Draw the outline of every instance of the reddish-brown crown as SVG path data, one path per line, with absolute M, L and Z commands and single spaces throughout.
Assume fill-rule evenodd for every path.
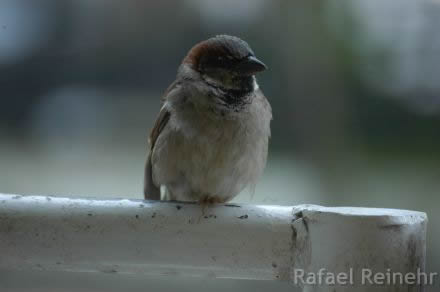
M 234 60 L 241 60 L 254 54 L 249 45 L 244 41 L 237 37 L 225 35 L 220 35 L 201 42 L 192 47 L 183 61 L 183 63 L 191 65 L 197 71 L 200 67 L 201 63 L 210 61 L 215 59 Z
M 199 43 L 192 47 L 184 59 L 182 63 L 185 63 L 191 65 L 196 68 L 198 67 L 199 61 L 204 51 L 208 51 L 211 44 L 210 45 L 207 41 L 203 41 Z

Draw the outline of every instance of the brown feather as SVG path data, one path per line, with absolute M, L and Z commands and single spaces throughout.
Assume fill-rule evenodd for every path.
M 150 145 L 150 151 L 146 161 L 144 179 L 144 198 L 152 200 L 160 200 L 160 186 L 156 186 L 153 181 L 153 177 L 151 157 L 154 149 L 154 146 L 161 132 L 168 122 L 171 116 L 171 114 L 167 109 L 163 107 L 160 111 L 153 128 L 150 133 L 148 141 Z M 166 101 L 168 94 L 179 84 L 175 80 L 168 88 L 162 98 L 163 101 Z

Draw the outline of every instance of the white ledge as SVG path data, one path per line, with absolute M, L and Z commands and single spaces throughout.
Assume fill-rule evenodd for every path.
M 203 209 L 197 204 L 173 202 L 155 202 L 139 200 L 101 200 L 0 194 L 0 268 L 20 270 L 28 269 L 133 274 L 200 276 L 218 278 L 273 280 L 292 280 L 294 269 L 303 269 L 307 272 L 318 271 L 322 268 L 335 273 L 352 268 L 356 272 L 365 267 L 382 272 L 388 268 L 398 272 L 406 273 L 424 269 L 426 228 L 427 218 L 425 213 L 403 210 L 360 208 L 329 208 L 311 205 L 289 207 L 240 205 L 228 204 Z M 352 287 L 348 287 L 336 291 L 354 291 Z M 366 291 L 362 286 L 355 291 Z

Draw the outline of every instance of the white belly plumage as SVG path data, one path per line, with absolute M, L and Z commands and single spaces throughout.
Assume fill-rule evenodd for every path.
M 248 186 L 253 188 L 263 171 L 266 162 L 268 143 L 270 132 L 269 124 L 271 117 L 270 107 L 263 112 L 254 110 L 252 104 L 247 112 L 241 114 L 241 119 L 226 119 L 207 117 L 194 117 L 198 112 L 193 112 L 182 117 L 180 113 L 172 113 L 170 121 L 163 130 L 156 143 L 152 158 L 154 184 L 166 187 L 165 199 L 184 201 L 200 201 L 207 197 L 215 198 L 216 202 L 224 202 L 231 199 Z

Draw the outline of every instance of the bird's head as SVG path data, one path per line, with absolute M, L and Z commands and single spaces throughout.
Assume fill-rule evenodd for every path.
M 220 35 L 198 43 L 192 48 L 182 62 L 190 67 L 190 68 L 200 74 L 203 80 L 212 85 L 229 90 L 235 90 L 252 91 L 255 86 L 255 79 L 254 75 L 259 72 L 266 70 L 267 66 L 262 62 L 258 60 L 249 45 L 244 41 L 237 37 L 225 35 Z

